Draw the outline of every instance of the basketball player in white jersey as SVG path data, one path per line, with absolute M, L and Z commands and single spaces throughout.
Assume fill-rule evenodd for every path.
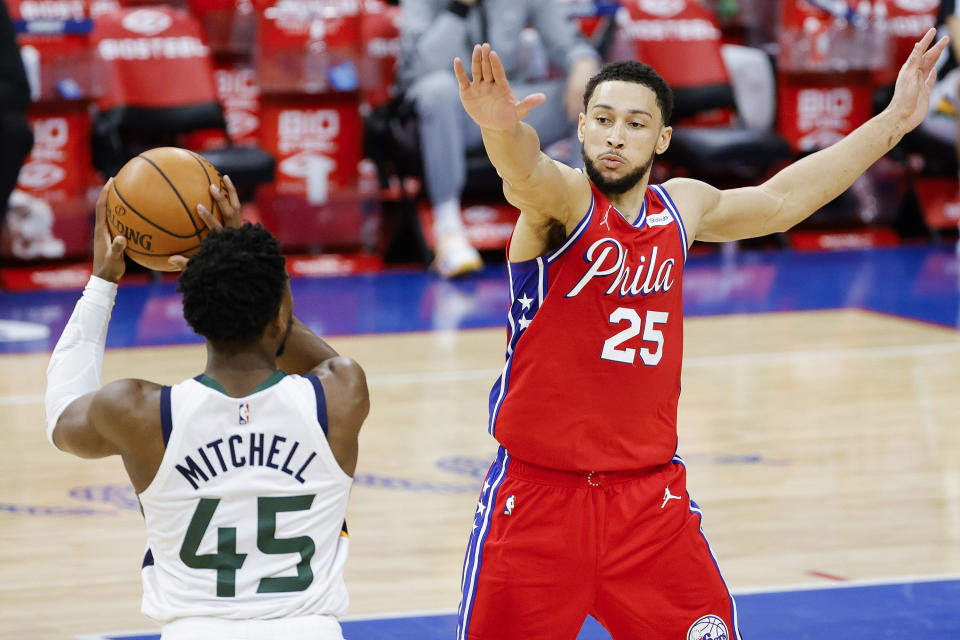
M 356 362 L 341 356 L 292 316 L 293 301 L 278 241 L 262 227 L 241 223 L 235 190 L 227 178 L 227 195 L 211 187 L 228 227 L 223 229 L 203 208 L 200 213 L 212 230 L 194 258 L 173 261 L 185 269 L 179 281 L 186 321 L 206 339 L 207 364 L 203 374 L 170 387 L 143 380 L 121 379 L 100 388 L 105 338 L 119 278 L 124 274 L 124 237 L 110 238 L 105 222 L 107 183 L 96 206 L 93 274 L 52 355 L 47 372 L 46 409 L 48 439 L 59 449 L 87 459 L 120 454 L 143 509 L 148 541 L 143 567 L 143 612 L 163 625 L 163 640 L 228 639 L 340 640 L 342 635 L 338 619 L 347 609 L 348 598 L 342 575 L 347 549 L 345 513 L 357 456 L 357 436 L 370 404 L 364 374 Z

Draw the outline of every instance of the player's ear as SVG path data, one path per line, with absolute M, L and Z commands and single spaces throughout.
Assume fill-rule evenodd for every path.
M 665 152 L 669 146 L 672 136 L 673 129 L 669 126 L 666 126 L 661 129 L 655 150 L 657 154 L 661 154 Z

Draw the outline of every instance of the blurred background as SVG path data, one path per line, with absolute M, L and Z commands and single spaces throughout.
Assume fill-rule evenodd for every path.
M 0 636 L 24 640 L 73 637 L 88 640 L 158 638 L 139 612 L 143 520 L 119 459 L 90 463 L 52 451 L 42 436 L 43 371 L 89 273 L 93 205 L 104 180 L 143 149 L 172 144 L 202 153 L 238 185 L 245 219 L 262 222 L 283 242 L 298 317 L 366 369 L 373 399 L 350 503 L 351 556 L 345 573 L 353 604 L 345 633 L 356 640 L 437 640 L 453 636 L 463 556 L 480 484 L 497 445 L 486 433 L 489 390 L 504 364 L 504 314 L 510 295 L 503 251 L 516 218 L 482 149 L 467 149 L 459 209 L 465 269 L 438 270 L 434 209 L 425 178 L 418 105 L 410 97 L 411 50 L 423 66 L 449 70 L 452 60 L 404 44 L 417 6 L 424 33 L 466 11 L 479 26 L 485 1 L 409 0 L 198 0 L 156 4 L 111 0 L 1 0 L 0 10 L 0 204 L 0 391 Z M 694 244 L 684 270 L 685 364 L 678 419 L 680 446 L 709 539 L 738 603 L 747 637 L 797 640 L 956 637 L 960 622 L 960 332 L 957 131 L 960 38 L 955 0 L 513 0 L 514 4 L 561 6 L 564 16 L 551 32 L 530 24 L 506 44 L 519 83 L 565 82 L 559 27 L 580 33 L 576 51 L 589 61 L 638 59 L 653 65 L 675 89 L 675 131 L 669 151 L 655 163 L 651 183 L 688 175 L 726 188 L 760 183 L 786 164 L 834 142 L 884 108 L 904 58 L 929 27 L 957 34 L 941 62 L 927 119 L 834 201 L 790 232 L 738 243 Z M 185 322 L 173 275 L 149 272 L 131 263 L 110 322 L 103 380 L 134 376 L 172 384 L 203 369 L 204 349 Z M 581 155 L 569 136 L 560 136 L 545 151 L 572 163 Z M 581 640 L 610 640 L 596 622 L 588 618 Z

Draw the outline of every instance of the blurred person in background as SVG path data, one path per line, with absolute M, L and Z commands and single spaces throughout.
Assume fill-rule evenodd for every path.
M 0 232 L 3 229 L 10 196 L 16 184 L 20 169 L 33 145 L 33 136 L 24 113 L 31 104 L 30 89 L 17 42 L 12 22 L 5 2 L 0 2 L 0 142 Z
M 468 151 L 482 149 L 481 129 L 468 117 L 460 102 L 458 84 L 448 62 L 455 57 L 469 59 L 473 44 L 488 41 L 500 54 L 509 80 L 519 93 L 543 92 L 547 97 L 546 103 L 527 120 L 537 131 L 545 146 L 573 136 L 586 82 L 599 68 L 599 57 L 568 18 L 565 5 L 557 0 L 402 0 L 402 55 L 398 80 L 399 88 L 416 109 L 427 191 L 433 207 L 436 244 L 435 269 L 445 278 L 467 274 L 482 268 L 482 259 L 466 236 L 461 213 L 461 196 L 466 179 L 466 158 Z M 566 78 L 536 83 L 529 82 L 522 65 L 520 51 L 521 33 L 528 25 L 537 30 L 551 64 L 566 73 Z
M 960 130 L 957 119 L 960 114 L 960 68 L 957 63 L 960 58 L 960 16 L 958 12 L 960 5 L 956 0 L 942 0 L 937 22 L 940 35 L 950 35 L 952 45 L 944 51 L 937 63 L 939 80 L 932 90 L 928 114 L 921 126 L 922 131 L 942 142 L 956 147 L 958 156 L 958 166 L 960 166 Z

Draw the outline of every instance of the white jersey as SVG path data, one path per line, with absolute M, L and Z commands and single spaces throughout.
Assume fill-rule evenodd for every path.
M 340 617 L 349 605 L 342 574 L 347 551 L 345 516 L 352 479 L 341 470 L 326 440 L 326 403 L 319 380 L 314 376 L 285 375 L 279 371 L 244 398 L 231 397 L 215 382 L 203 375 L 161 390 L 161 413 L 166 451 L 152 484 L 139 495 L 146 523 L 148 546 L 143 568 L 143 613 L 163 624 L 183 625 L 184 619 L 257 620 L 314 616 Z

